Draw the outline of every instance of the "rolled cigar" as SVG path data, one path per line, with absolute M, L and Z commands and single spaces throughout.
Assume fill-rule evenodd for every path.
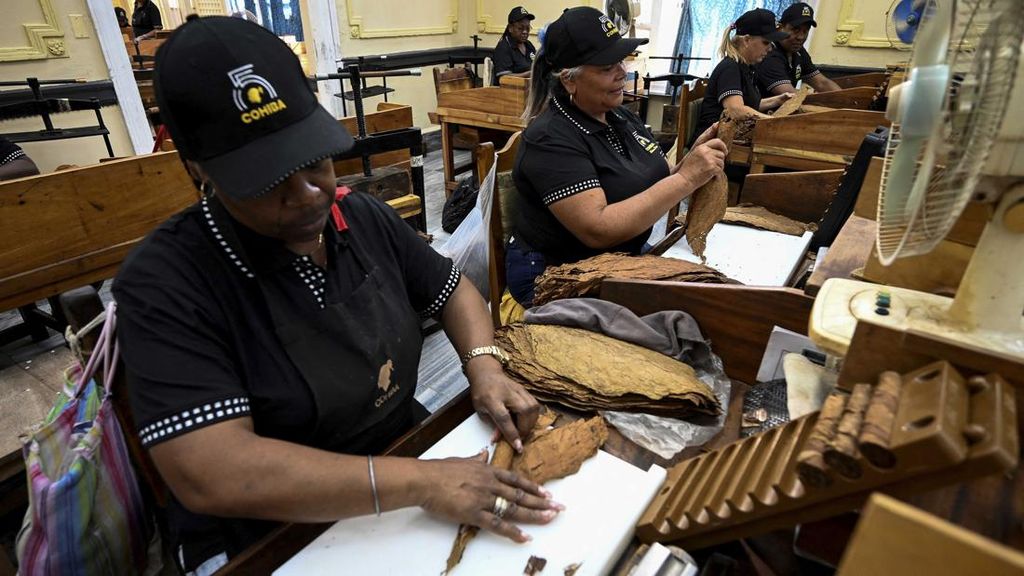
M 872 388 L 870 384 L 856 384 L 847 402 L 835 434 L 826 448 L 823 455 L 826 464 L 844 477 L 852 479 L 860 478 L 863 472 L 858 459 L 860 455 L 858 447 L 858 439 L 865 412 L 870 400 Z
M 820 412 L 814 428 L 805 445 L 797 457 L 797 472 L 804 484 L 813 487 L 824 487 L 830 485 L 832 480 L 823 457 L 823 453 L 830 440 L 834 437 L 837 425 L 846 403 L 846 395 L 834 391 L 826 400 Z
M 892 430 L 899 404 L 902 386 L 902 377 L 898 372 L 886 371 L 880 375 L 878 383 L 873 390 L 869 405 L 865 414 L 859 438 L 859 449 L 866 459 L 875 466 L 885 469 L 892 468 L 897 461 L 889 446 Z

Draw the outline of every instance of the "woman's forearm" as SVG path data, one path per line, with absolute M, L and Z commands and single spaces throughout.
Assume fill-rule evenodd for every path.
M 225 422 L 204 428 L 155 446 L 150 452 L 162 476 L 178 498 L 191 511 L 221 517 L 233 517 L 295 522 L 322 522 L 373 513 L 375 508 L 366 457 L 339 454 L 256 435 L 249 419 Z M 421 462 L 414 459 L 382 457 L 374 459 L 375 478 L 381 510 L 389 510 L 421 504 L 423 494 Z
M 607 205 L 603 189 L 594 189 L 550 206 L 552 213 L 582 242 L 590 248 L 603 249 L 615 246 L 637 236 L 649 228 L 671 208 L 690 195 L 698 187 L 684 170 L 662 179 L 641 193 L 622 201 Z M 588 215 L 584 218 L 579 217 L 584 213 Z

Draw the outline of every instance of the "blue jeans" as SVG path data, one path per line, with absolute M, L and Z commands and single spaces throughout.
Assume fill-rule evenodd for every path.
M 525 250 L 513 237 L 506 246 L 505 255 L 506 281 L 510 293 L 515 300 L 525 308 L 531 307 L 534 295 L 534 280 L 545 270 L 545 261 L 542 253 L 534 251 Z

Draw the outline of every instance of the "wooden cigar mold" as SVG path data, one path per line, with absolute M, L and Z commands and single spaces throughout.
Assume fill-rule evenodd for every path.
M 836 430 L 812 440 L 820 413 L 815 413 L 686 461 L 671 468 L 663 486 L 637 524 L 637 536 L 642 542 L 672 542 L 692 550 L 781 526 L 822 518 L 857 507 L 872 491 L 878 490 L 899 496 L 1011 469 L 1017 465 L 1018 445 L 1014 389 L 999 375 L 976 376 L 966 381 L 948 362 L 937 362 L 907 374 L 883 373 L 878 386 L 862 385 L 850 397 L 831 401 L 843 408 L 840 417 L 830 419 Z M 808 452 L 818 452 L 824 467 L 807 473 Z

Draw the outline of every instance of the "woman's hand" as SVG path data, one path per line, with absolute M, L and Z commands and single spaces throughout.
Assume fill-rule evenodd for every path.
M 762 99 L 760 107 L 762 111 L 773 110 L 777 108 L 791 98 L 795 96 L 795 93 L 783 93 L 776 96 Z
M 423 509 L 439 517 L 459 523 L 473 525 L 521 543 L 529 541 L 531 537 L 524 533 L 516 524 L 548 524 L 565 507 L 551 500 L 551 495 L 536 484 L 511 471 L 498 469 L 487 464 L 487 450 L 474 457 L 422 461 L 424 494 L 420 504 Z M 503 498 L 508 504 L 502 514 L 497 497 Z
M 532 429 L 539 415 L 540 407 L 536 399 L 519 384 L 511 380 L 504 372 L 499 362 L 491 356 L 478 356 L 467 363 L 466 370 L 470 383 L 471 398 L 476 412 L 482 417 L 491 421 L 502 435 L 517 452 L 522 451 L 522 438 L 527 437 Z
M 677 166 L 677 171 L 688 183 L 694 189 L 700 187 L 717 174 L 724 170 L 727 148 L 725 143 L 716 137 L 712 137 L 704 142 L 700 142 L 714 130 L 717 135 L 717 124 L 710 128 L 696 141 L 695 145 Z

